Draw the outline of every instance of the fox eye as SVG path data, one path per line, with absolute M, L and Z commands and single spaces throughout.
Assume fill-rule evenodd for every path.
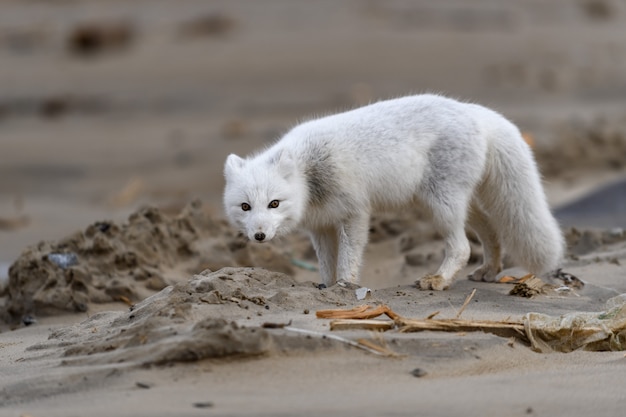
M 273 200 L 269 203 L 268 208 L 277 208 L 279 205 L 279 201 L 277 200 Z
M 252 208 L 251 207 L 248 203 L 242 203 L 241 206 L 242 210 L 244 211 L 248 211 Z

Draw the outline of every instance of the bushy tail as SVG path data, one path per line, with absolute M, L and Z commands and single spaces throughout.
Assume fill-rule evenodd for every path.
M 507 122 L 490 131 L 498 137 L 491 137 L 487 167 L 484 180 L 477 192 L 482 207 L 488 215 L 506 252 L 514 258 L 518 264 L 532 273 L 539 274 L 557 268 L 562 259 L 564 251 L 564 240 L 561 229 L 549 208 L 541 182 L 540 176 L 531 150 L 515 126 Z

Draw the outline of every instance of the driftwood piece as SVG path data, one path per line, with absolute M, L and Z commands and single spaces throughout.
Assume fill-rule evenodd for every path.
M 387 306 L 385 305 L 381 305 L 376 307 L 372 307 L 368 305 L 361 305 L 349 310 L 343 309 L 320 310 L 316 312 L 316 318 L 341 319 L 371 319 L 379 316 L 385 314 L 393 320 L 400 317 Z
M 401 332 L 435 331 L 458 332 L 462 332 L 481 331 L 508 338 L 515 337 L 528 342 L 523 322 L 503 321 L 473 320 L 453 319 L 409 319 L 400 317 L 394 321 Z
M 392 329 L 395 327 L 395 322 L 391 321 L 387 321 L 370 319 L 338 319 L 330 322 L 330 330 L 371 330 L 384 331 Z

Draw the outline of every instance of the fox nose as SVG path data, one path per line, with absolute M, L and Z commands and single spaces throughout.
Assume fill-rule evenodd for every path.
M 264 233 L 260 232 L 259 233 L 255 233 L 255 235 L 254 236 L 257 241 L 263 241 L 265 239 L 266 235 Z

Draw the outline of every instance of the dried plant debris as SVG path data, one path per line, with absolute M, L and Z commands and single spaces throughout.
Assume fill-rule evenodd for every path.
M 573 312 L 557 317 L 536 313 L 529 313 L 524 316 L 524 328 L 534 350 L 542 352 L 556 351 L 561 352 L 570 352 L 575 350 L 600 351 L 619 351 L 626 350 L 626 293 L 607 300 L 604 312 Z
M 441 331 L 450 332 L 464 332 L 481 331 L 507 338 L 513 337 L 529 344 L 534 351 L 545 352 L 555 351 L 562 352 L 570 352 L 576 350 L 601 351 L 617 351 L 626 350 L 626 293 L 607 300 L 605 312 L 573 312 L 557 317 L 536 313 L 528 313 L 520 320 L 503 320 L 499 321 L 487 320 L 439 319 L 413 319 L 401 317 L 385 306 L 376 311 L 394 318 L 395 326 L 389 326 L 388 329 L 397 328 L 399 332 Z M 341 311 L 346 315 L 353 316 L 368 310 L 370 306 L 361 306 L 350 310 L 335 310 L 331 316 L 340 316 Z M 340 326 L 335 325 L 334 330 L 352 329 L 356 327 L 340 321 Z M 375 315 L 371 314 L 366 317 L 371 320 Z M 378 329 L 384 331 L 387 327 L 382 327 Z M 324 317 L 330 316 L 325 312 Z M 530 278 L 526 282 L 534 280 Z
M 580 290 L 585 286 L 584 282 L 575 276 L 560 269 L 546 273 L 545 278 L 552 282 L 559 280 L 563 282 L 562 286 L 558 287 L 550 283 L 545 282 L 540 278 L 532 274 L 528 274 L 521 277 L 506 275 L 499 278 L 497 282 L 511 284 L 515 285 L 513 289 L 509 292 L 509 295 L 531 298 L 536 295 L 543 294 L 547 294 L 554 291 L 560 292 L 576 290 Z
M 554 287 L 546 283 L 539 278 L 534 275 L 526 275 L 523 280 L 515 284 L 514 288 L 509 292 L 509 295 L 520 296 L 520 297 L 531 298 L 536 295 L 544 293 L 550 289 L 554 288 Z

